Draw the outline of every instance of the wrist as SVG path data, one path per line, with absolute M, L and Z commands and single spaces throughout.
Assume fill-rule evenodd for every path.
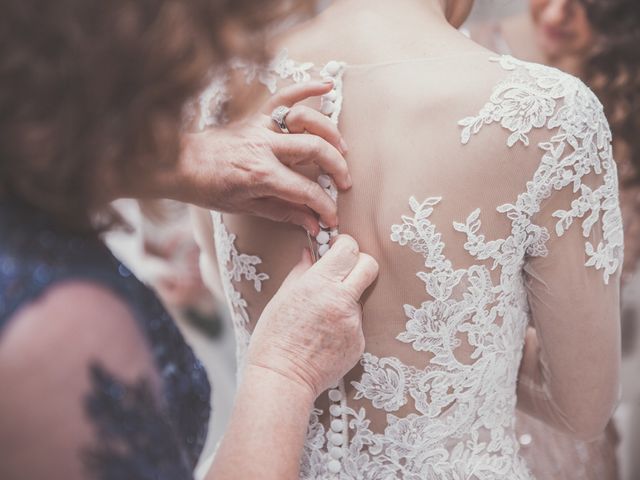
M 147 172 L 143 190 L 137 189 L 134 195 L 127 195 L 137 198 L 165 198 L 187 203 L 198 204 L 198 197 L 200 189 L 199 182 L 202 172 L 201 163 L 203 159 L 201 157 L 206 154 L 206 161 L 212 163 L 216 155 L 212 151 L 217 142 L 209 140 L 206 144 L 211 151 L 203 152 L 202 133 L 186 133 L 182 135 L 180 151 L 176 162 L 170 165 L 160 165 L 152 171 Z M 215 189 L 214 185 L 209 185 L 210 189 Z M 214 166 L 210 166 L 210 170 L 214 170 Z
M 186 203 L 194 203 L 191 198 L 195 187 L 194 178 L 195 162 L 196 158 L 195 151 L 195 134 L 184 134 L 182 138 L 180 153 L 175 165 L 171 168 L 156 172 L 153 178 L 153 185 L 157 195 L 158 193 L 163 198 L 168 198 L 180 201 Z
M 313 388 L 307 383 L 297 380 L 275 369 L 257 364 L 248 364 L 243 371 L 242 379 L 242 383 L 250 385 L 253 390 L 260 390 L 265 395 L 265 399 L 271 396 L 285 396 L 290 401 L 294 401 L 297 406 L 311 410 L 315 401 L 317 394 Z

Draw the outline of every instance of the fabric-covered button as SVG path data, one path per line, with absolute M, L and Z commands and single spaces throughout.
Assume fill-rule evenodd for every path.
M 335 417 L 337 417 L 341 416 L 342 412 L 342 407 L 338 405 L 331 405 L 330 410 L 331 415 Z
M 328 395 L 331 401 L 337 402 L 341 400 L 342 398 L 342 394 L 339 390 L 335 389 L 329 391 Z
M 343 449 L 338 447 L 331 447 L 330 452 L 330 456 L 334 459 L 338 460 L 343 457 L 344 453 Z
M 325 255 L 329 249 L 330 248 L 328 244 L 322 244 L 318 249 L 318 253 L 321 257 Z
M 519 443 L 524 446 L 527 446 L 532 443 L 532 436 L 529 434 L 524 434 L 519 437 Z
M 321 107 L 321 111 L 324 115 L 328 115 L 332 114 L 335 110 L 335 105 L 333 102 L 329 101 L 323 101 Z
M 331 443 L 334 445 L 341 446 L 344 442 L 344 438 L 342 434 L 334 433 L 333 433 L 330 438 Z
M 336 460 L 331 460 L 328 464 L 328 470 L 332 473 L 336 474 L 340 472 L 342 468 L 340 462 Z
M 328 175 L 324 174 L 319 176 L 317 180 L 320 185 L 321 186 L 326 189 L 330 187 L 331 185 L 331 179 Z
M 337 92 L 333 89 L 322 96 L 322 98 L 326 100 L 327 101 L 335 102 L 335 101 L 337 98 Z
M 320 244 L 325 244 L 329 242 L 330 238 L 330 234 L 326 231 L 322 230 L 316 237 L 316 241 Z
M 335 432 L 342 432 L 344 428 L 344 423 L 342 420 L 336 419 L 331 422 L 331 429 Z
M 326 65 L 324 69 L 328 74 L 333 76 L 337 74 L 339 72 L 340 68 L 340 64 L 336 61 L 329 61 Z

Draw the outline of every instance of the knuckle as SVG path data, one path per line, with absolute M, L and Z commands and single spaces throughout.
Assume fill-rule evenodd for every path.
M 271 177 L 271 173 L 269 168 L 261 161 L 257 161 L 252 164 L 249 173 L 249 177 L 250 185 L 255 186 L 264 186 L 268 184 Z
M 283 223 L 292 223 L 293 219 L 293 216 L 291 212 L 286 210 L 284 211 L 280 211 L 274 214 L 272 219 Z
M 339 249 L 345 253 L 349 255 L 354 257 L 359 255 L 359 246 L 355 240 L 349 235 L 342 234 L 337 237 L 334 247 Z
M 377 261 L 371 256 L 365 253 L 361 253 L 361 257 L 364 263 L 366 269 L 368 273 L 374 277 L 378 275 L 379 271 L 379 265 Z
M 297 122 L 304 121 L 307 117 L 306 108 L 300 105 L 294 105 L 290 110 L 287 116 L 287 120 L 291 122 Z
M 323 198 L 322 195 L 326 195 L 322 189 L 317 183 L 309 181 L 305 185 L 304 190 L 304 194 L 306 198 L 311 199 L 315 199 L 319 200 Z
M 347 322 L 347 326 L 351 336 L 357 338 L 363 335 L 361 319 L 359 315 L 353 315 L 348 317 Z
M 321 305 L 326 297 L 329 306 L 333 306 L 333 302 L 330 301 L 331 295 L 318 296 L 317 291 L 325 292 L 329 293 L 332 286 L 335 282 L 323 269 L 311 269 L 306 273 L 307 277 L 306 281 L 303 287 L 306 297 L 307 298 L 315 298 Z
M 322 156 L 324 152 L 325 145 L 324 144 L 324 140 L 319 137 L 315 136 L 311 136 L 310 139 L 310 147 L 309 145 L 310 154 L 316 157 Z
M 345 297 L 344 301 L 347 309 L 350 311 L 354 310 L 359 311 L 360 308 L 358 303 L 360 298 L 359 296 L 357 287 L 355 285 L 353 286 L 343 284 L 341 285 Z

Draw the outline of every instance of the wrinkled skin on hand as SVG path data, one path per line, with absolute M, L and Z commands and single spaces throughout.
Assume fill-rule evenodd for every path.
M 295 167 L 314 163 L 333 178 L 340 189 L 345 190 L 352 186 L 345 158 L 346 146 L 335 124 L 327 117 L 313 109 L 298 103 L 308 98 L 324 94 L 331 89 L 332 83 L 312 82 L 287 87 L 270 99 L 260 112 L 249 119 L 222 129 L 212 129 L 185 136 L 183 153 L 178 174 L 178 186 L 171 197 L 210 209 L 231 213 L 245 213 L 302 226 L 314 235 L 319 232 L 318 217 L 329 226 L 337 226 L 337 206 L 318 184 L 295 171 Z M 292 111 L 285 117 L 290 134 L 283 134 L 270 118 L 270 112 L 278 105 L 290 106 Z
M 372 257 L 359 252 L 357 243 L 350 236 L 340 235 L 331 248 L 316 264 L 312 264 L 309 252 L 305 251 L 301 260 L 287 278 L 278 292 L 265 309 L 254 331 L 248 353 L 247 365 L 270 369 L 309 389 L 314 398 L 334 384 L 356 364 L 364 349 L 364 338 L 362 330 L 362 310 L 359 300 L 363 293 L 377 277 L 378 265 Z

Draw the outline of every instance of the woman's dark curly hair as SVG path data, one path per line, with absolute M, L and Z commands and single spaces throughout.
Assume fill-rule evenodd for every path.
M 636 183 L 640 182 L 640 0 L 580 0 L 585 8 L 589 22 L 597 37 L 597 44 L 584 66 L 584 78 L 602 101 L 613 132 L 615 142 L 621 143 L 622 156 L 618 153 L 619 161 L 624 155 L 625 161 L 632 168 L 630 174 L 622 176 L 622 180 Z
M 173 165 L 179 156 L 181 126 L 185 104 L 203 87 L 212 68 L 248 45 L 250 36 L 238 33 L 256 32 L 287 9 L 285 2 L 254 0 L 8 0 L 2 3 L 0 18 L 0 197 L 16 199 L 45 211 L 68 226 L 90 228 L 90 215 L 103 209 L 107 201 L 106 186 L 144 180 L 145 165 Z

